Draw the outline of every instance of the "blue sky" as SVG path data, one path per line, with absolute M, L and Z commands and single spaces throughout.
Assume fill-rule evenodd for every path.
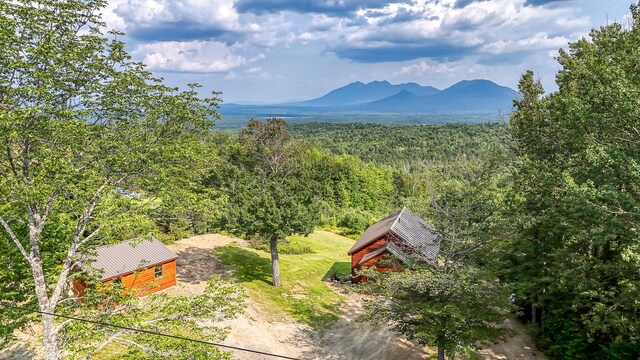
M 110 0 L 102 15 L 109 27 L 126 32 L 126 46 L 135 59 L 144 61 L 156 75 L 177 86 L 197 82 L 203 85 L 203 91 L 222 91 L 224 102 L 252 101 L 257 102 L 273 102 L 313 98 L 353 81 L 387 80 L 393 83 L 412 82 L 444 88 L 460 80 L 482 78 L 515 88 L 521 73 L 528 69 L 535 71 L 548 90 L 554 90 L 554 77 L 558 67 L 554 57 L 558 49 L 588 34 L 590 29 L 615 21 L 627 23 L 629 0 L 264 0 Z

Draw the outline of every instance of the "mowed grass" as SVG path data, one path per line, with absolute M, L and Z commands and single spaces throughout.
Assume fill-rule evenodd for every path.
M 236 277 L 245 284 L 251 297 L 263 308 L 277 315 L 281 313 L 288 314 L 318 330 L 322 330 L 339 318 L 341 305 L 345 301 L 344 297 L 331 290 L 323 280 L 337 270 L 338 274 L 345 275 L 350 273 L 350 259 L 347 252 L 353 244 L 354 240 L 326 231 L 316 231 L 307 237 L 293 236 L 288 239 L 293 243 L 309 246 L 314 253 L 293 255 L 279 254 L 282 286 L 274 288 L 271 284 L 271 262 L 269 253 L 232 244 L 214 249 L 214 254 L 224 263 L 234 266 Z

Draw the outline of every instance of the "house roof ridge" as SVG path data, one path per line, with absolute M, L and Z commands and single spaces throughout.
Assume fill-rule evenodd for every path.
M 390 231 L 392 231 L 394 227 L 395 226 L 402 215 L 407 208 L 404 205 L 403 208 L 399 211 L 397 216 L 396 217 L 396 218 L 389 228 Z
M 94 250 L 111 247 L 123 244 L 129 244 L 134 241 L 139 239 L 137 237 L 133 237 L 133 238 L 128 239 L 118 242 L 109 244 L 105 244 L 97 246 L 92 250 Z M 139 237 L 142 238 L 141 242 L 148 241 L 152 242 L 157 241 L 163 244 L 164 245 L 161 241 L 154 236 L 152 235 L 148 235 L 150 236 Z

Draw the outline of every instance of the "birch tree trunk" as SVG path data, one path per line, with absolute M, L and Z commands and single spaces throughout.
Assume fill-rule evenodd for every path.
M 51 314 L 55 311 L 55 304 L 51 304 L 48 294 L 43 270 L 40 259 L 32 259 L 31 264 L 32 271 L 35 282 L 35 292 L 38 302 L 40 311 Z M 53 315 L 41 314 L 43 329 L 43 336 L 44 358 L 47 360 L 58 360 L 58 355 L 57 340 L 58 336 Z

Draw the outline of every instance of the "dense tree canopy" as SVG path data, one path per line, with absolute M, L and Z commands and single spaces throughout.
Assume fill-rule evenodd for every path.
M 88 292 L 83 302 L 75 302 L 68 283 L 83 274 L 76 269 L 77 254 L 91 252 L 94 247 L 159 232 L 165 241 L 210 231 L 223 231 L 268 242 L 272 254 L 274 286 L 279 283 L 278 246 L 292 233 L 308 234 L 316 226 L 334 228 L 356 237 L 371 223 L 405 204 L 420 213 L 442 233 L 441 254 L 437 263 L 381 275 L 369 289 L 375 296 L 368 306 L 368 319 L 382 324 L 391 321 L 395 329 L 424 344 L 436 345 L 451 356 L 497 335 L 492 324 L 502 317 L 495 307 L 507 308 L 503 288 L 513 289 L 517 303 L 536 327 L 539 342 L 551 358 L 592 359 L 637 359 L 640 355 L 640 90 L 640 9 L 632 5 L 629 26 L 614 23 L 591 31 L 590 38 L 577 41 L 559 53 L 558 91 L 547 95 L 531 71 L 523 75 L 509 125 L 386 126 L 367 124 L 308 124 L 288 126 L 283 119 L 253 120 L 238 134 L 210 131 L 218 103 L 217 94 L 202 99 L 193 84 L 185 92 L 165 85 L 127 55 L 119 33 L 106 33 L 97 12 L 107 4 L 104 0 L 31 0 L 0 2 L 0 264 L 0 301 L 47 313 L 74 315 L 169 333 L 185 332 L 198 339 L 222 339 L 225 331 L 199 319 L 231 317 L 241 310 L 243 295 L 237 284 L 213 278 L 202 296 L 153 295 L 142 301 L 115 287 Z M 42 324 L 45 358 L 92 356 L 114 341 L 125 347 L 128 358 L 223 358 L 229 355 L 205 346 L 165 340 L 128 331 L 110 330 L 4 308 L 0 312 L 0 345 L 10 339 L 14 329 L 39 320 Z M 121 196 L 122 189 L 139 191 L 141 198 Z
M 616 23 L 592 30 L 590 38 L 571 43 L 567 51 L 561 51 L 558 58 L 561 68 L 557 76 L 558 91 L 546 96 L 531 72 L 525 73 L 520 83 L 521 99 L 516 102 L 517 110 L 511 118 L 512 128 L 518 159 L 515 183 L 514 225 L 518 225 L 519 235 L 510 244 L 505 256 L 507 260 L 505 278 L 516 285 L 520 302 L 533 306 L 533 319 L 540 327 L 541 340 L 551 356 L 559 358 L 605 359 L 634 359 L 640 356 L 640 318 L 637 311 L 640 292 L 640 235 L 638 231 L 640 199 L 640 80 L 638 62 L 640 43 L 640 14 L 637 6 L 632 6 L 632 21 L 629 27 Z
M 400 170 L 415 173 L 430 167 L 451 161 L 463 155 L 470 159 L 480 158 L 500 144 L 501 140 L 508 135 L 503 123 L 466 125 L 383 125 L 367 123 L 342 124 L 329 123 L 290 124 L 292 134 L 314 146 L 334 154 L 346 154 L 354 156 L 364 161 L 378 165 L 387 165 Z

